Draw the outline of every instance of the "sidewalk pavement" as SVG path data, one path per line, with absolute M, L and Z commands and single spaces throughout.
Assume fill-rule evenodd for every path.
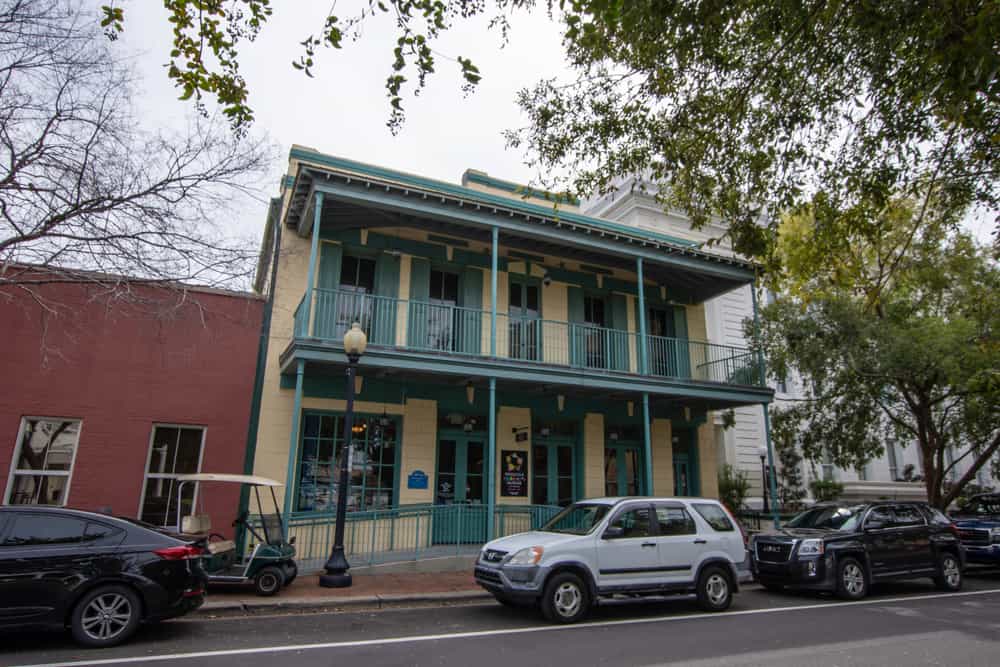
M 458 572 L 449 572 L 355 575 L 352 587 L 340 589 L 320 588 L 317 575 L 301 575 L 290 585 L 273 597 L 258 597 L 250 586 L 216 586 L 211 589 L 206 601 L 197 613 L 206 614 L 241 612 L 248 613 L 273 610 L 296 610 L 399 606 L 433 603 L 443 604 L 492 599 L 491 595 L 476 584 L 469 570 Z

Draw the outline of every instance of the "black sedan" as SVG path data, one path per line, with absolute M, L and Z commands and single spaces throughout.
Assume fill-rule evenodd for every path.
M 755 577 L 766 589 L 798 588 L 833 592 L 846 599 L 865 598 L 872 583 L 888 580 L 929 577 L 941 590 L 954 591 L 961 589 L 964 551 L 958 539 L 956 526 L 939 511 L 923 503 L 879 502 L 859 505 L 822 504 L 812 507 L 788 522 L 782 530 L 755 535 L 751 543 L 751 561 Z
M 179 616 L 199 607 L 204 601 L 204 576 L 200 560 L 201 548 L 194 543 L 133 520 L 84 511 L 49 507 L 0 507 L 0 629 L 27 627 L 69 628 L 75 640 L 87 646 L 100 647 L 116 645 L 128 639 L 142 622 L 151 622 Z

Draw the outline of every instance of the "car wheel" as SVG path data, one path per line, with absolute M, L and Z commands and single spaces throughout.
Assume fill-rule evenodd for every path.
M 285 579 L 284 584 L 287 588 L 296 578 L 298 573 L 297 563 L 291 562 L 285 565 L 284 573 Z
M 732 603 L 733 589 L 731 577 L 723 568 L 716 566 L 711 566 L 704 569 L 699 578 L 696 591 L 698 604 L 703 610 L 711 612 L 719 612 L 728 609 Z
M 257 594 L 261 596 L 271 596 L 279 592 L 284 584 L 285 578 L 281 568 L 274 566 L 266 566 L 259 571 L 254 579 L 254 585 Z
M 74 640 L 83 645 L 91 647 L 110 647 L 124 642 L 136 631 L 141 620 L 142 608 L 139 598 L 131 589 L 121 586 L 102 586 L 86 594 L 75 606 L 71 615 L 70 628 Z
M 852 557 L 845 557 L 839 561 L 837 569 L 837 587 L 836 592 L 838 597 L 849 600 L 856 600 L 864 598 L 868 591 L 868 580 L 863 565 L 856 559 Z
M 573 623 L 583 618 L 590 608 L 590 597 L 586 585 L 577 575 L 569 572 L 563 572 L 555 575 L 547 582 L 541 603 L 542 612 L 546 619 L 553 622 L 566 623 Z
M 961 589 L 962 585 L 962 574 L 958 558 L 949 552 L 944 552 L 939 559 L 939 575 L 934 578 L 934 582 L 939 589 L 946 591 L 957 591 Z

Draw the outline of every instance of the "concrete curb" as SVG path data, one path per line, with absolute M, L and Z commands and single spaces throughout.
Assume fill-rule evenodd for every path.
M 439 603 L 443 604 L 494 599 L 491 594 L 484 591 L 451 591 L 447 592 L 404 594 L 317 598 L 268 598 L 210 599 L 194 613 L 202 615 L 223 612 L 298 611 L 317 609 L 356 608 L 360 607 L 375 608 L 398 607 L 426 603 Z

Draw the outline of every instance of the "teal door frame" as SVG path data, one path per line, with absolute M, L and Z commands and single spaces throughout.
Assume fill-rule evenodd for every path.
M 672 464 L 674 468 L 674 484 L 675 494 L 677 490 L 677 463 L 684 463 L 687 467 L 687 477 L 688 495 L 695 497 L 700 495 L 700 470 L 697 443 L 697 428 L 684 428 L 676 431 L 679 441 L 672 446 Z
M 546 467 L 547 492 L 546 497 L 546 505 L 558 505 L 558 447 L 569 447 L 571 454 L 572 501 L 576 501 L 581 497 L 579 493 L 580 487 L 578 477 L 578 438 L 570 436 L 552 436 L 554 437 L 535 438 L 532 444 L 532 450 L 537 447 L 547 448 Z M 536 474 L 533 468 L 531 472 L 532 488 L 532 502 L 534 499 L 534 486 Z M 532 452 L 531 461 L 534 466 L 534 457 Z
M 627 466 L 621 464 L 624 460 L 623 453 L 628 450 L 634 451 L 638 468 L 636 474 L 637 495 L 647 495 L 645 475 L 646 464 L 643 454 L 643 443 L 636 441 L 609 441 L 605 440 L 604 450 L 616 449 L 616 468 L 619 496 L 626 495 L 622 490 L 627 488 L 628 483 Z M 605 472 L 605 490 L 607 487 L 607 481 Z
M 489 434 L 481 431 L 473 432 L 457 431 L 445 429 L 438 432 L 435 455 L 434 496 L 433 502 L 439 509 L 435 510 L 432 529 L 432 543 L 437 544 L 478 544 L 486 541 L 489 529 L 487 519 L 492 503 L 488 502 L 491 489 L 487 475 L 487 449 L 489 445 Z M 466 484 L 468 472 L 468 446 L 471 441 L 482 445 L 483 461 L 481 472 L 483 497 L 479 504 L 469 504 L 466 495 Z M 438 504 L 437 499 L 441 484 L 440 453 L 442 441 L 453 441 L 455 445 L 454 478 L 454 493 L 451 504 Z

